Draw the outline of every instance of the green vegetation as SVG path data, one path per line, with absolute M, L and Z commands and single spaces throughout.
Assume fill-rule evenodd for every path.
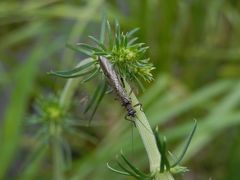
M 1 93 L 0 102 L 0 179 L 108 179 L 122 179 L 123 177 L 110 171 L 107 167 L 107 162 L 114 166 L 115 156 L 122 149 L 127 160 L 146 173 L 150 172 L 145 150 L 140 138 L 134 129 L 132 142 L 131 124 L 124 120 L 125 113 L 117 101 L 113 100 L 113 95 L 107 95 L 103 98 L 93 119 L 90 127 L 86 127 L 90 115 L 83 114 L 87 103 L 86 96 L 92 97 L 96 88 L 99 84 L 99 76 L 86 83 L 82 84 L 80 78 L 67 80 L 46 75 L 50 71 L 64 70 L 74 68 L 85 56 L 66 47 L 66 44 L 75 44 L 81 42 L 91 43 L 88 36 L 94 34 L 98 37 L 102 17 L 105 13 L 111 23 L 117 18 L 123 32 L 127 32 L 136 27 L 141 29 L 135 33 L 138 38 L 137 42 L 145 42 L 149 48 L 146 52 L 151 62 L 157 68 L 152 71 L 154 80 L 144 83 L 145 91 L 137 94 L 152 127 L 158 126 L 160 135 L 168 138 L 168 148 L 173 154 L 178 156 L 185 144 L 185 139 L 192 127 L 193 119 L 198 119 L 198 127 L 190 146 L 181 163 L 190 170 L 182 175 L 176 175 L 174 179 L 183 179 L 193 177 L 193 179 L 239 179 L 239 132 L 240 114 L 239 110 L 240 94 L 239 74 L 240 62 L 239 44 L 240 32 L 240 4 L 237 0 L 225 1 L 220 0 L 204 1 L 200 0 L 162 1 L 105 1 L 101 0 L 83 1 L 64 1 L 56 0 L 36 2 L 30 0 L 22 2 L 14 1 L 0 1 L 0 40 L 0 89 Z

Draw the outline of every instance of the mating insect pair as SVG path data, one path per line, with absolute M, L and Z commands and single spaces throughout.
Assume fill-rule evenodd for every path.
M 133 105 L 131 100 L 129 97 L 129 96 L 124 88 L 124 82 L 122 78 L 118 76 L 113 66 L 109 61 L 108 59 L 102 56 L 99 56 L 99 63 L 103 73 L 105 76 L 108 83 L 113 90 L 117 97 L 117 98 L 125 108 L 127 112 L 127 114 L 125 117 L 125 119 L 130 121 L 134 123 L 135 124 L 134 120 L 131 118 L 136 118 L 136 111 L 133 107 L 140 106 L 141 109 L 141 104 L 139 104 Z

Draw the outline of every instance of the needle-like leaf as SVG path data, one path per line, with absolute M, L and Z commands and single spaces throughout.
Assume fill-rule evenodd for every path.
M 108 20 L 107 22 L 107 27 L 108 41 L 109 47 L 112 47 L 113 45 L 113 40 L 112 29 L 110 24 Z
M 88 56 L 92 56 L 92 51 L 87 50 L 77 46 L 69 44 L 66 44 L 66 47 L 73 50 L 74 51 L 80 52 Z
M 84 43 L 77 43 L 77 46 L 84 48 L 87 50 L 94 51 L 92 52 L 96 51 L 100 51 L 102 50 L 98 48 Z
M 64 78 L 73 78 L 83 76 L 94 73 L 96 70 L 96 68 L 95 68 L 93 69 L 92 69 L 88 71 L 75 73 L 73 74 L 66 74 L 59 72 L 51 72 L 48 74 L 53 75 Z
M 91 121 L 99 105 L 101 101 L 104 96 L 107 89 L 107 85 L 106 82 L 104 82 L 100 89 L 99 95 L 96 101 L 96 103 L 93 110 L 92 114 L 90 118 L 90 122 Z
M 130 176 L 132 176 L 127 172 L 121 171 L 114 168 L 109 165 L 109 163 L 107 163 L 107 167 L 112 171 L 123 175 Z
M 125 168 L 121 163 L 117 161 L 118 166 L 123 170 L 130 174 L 132 176 L 138 179 L 139 179 L 139 175 L 138 175 L 135 173 Z
M 136 37 L 132 39 L 126 44 L 129 46 L 136 42 L 138 39 L 137 37 Z
M 138 31 L 139 31 L 140 28 L 134 28 L 134 29 L 128 32 L 127 35 L 129 37 L 133 36 L 132 35 Z
M 174 164 L 171 165 L 171 167 L 174 167 L 180 163 L 184 156 L 189 146 L 195 132 L 197 127 L 197 122 L 198 121 L 194 120 L 194 124 L 193 128 L 188 137 L 185 145 L 181 154 Z
M 83 83 L 84 83 L 91 80 L 97 76 L 99 72 L 99 70 L 97 67 L 94 72 L 89 76 L 85 78 L 82 82 Z
M 144 91 L 145 91 L 145 89 L 142 83 L 137 76 L 133 75 L 133 76 L 141 90 Z
M 92 36 L 88 36 L 91 40 L 97 44 L 100 48 L 103 48 L 101 49 L 105 51 L 106 49 L 103 43 L 94 37 Z
M 143 177 L 150 177 L 148 175 L 140 171 L 138 168 L 134 167 L 134 165 L 132 165 L 129 161 L 124 155 L 121 151 L 121 156 L 125 163 L 137 174 Z
M 71 70 L 61 71 L 54 71 L 56 72 L 52 71 L 47 74 L 53 75 L 52 74 L 54 75 L 55 74 L 67 75 L 71 75 L 73 74 L 81 71 L 84 70 L 89 67 L 95 63 L 96 62 L 92 61 L 90 62 L 89 62 L 81 66 L 75 68 Z

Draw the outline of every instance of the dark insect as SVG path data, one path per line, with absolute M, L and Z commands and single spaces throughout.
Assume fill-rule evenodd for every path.
M 108 83 L 113 89 L 119 101 L 121 102 L 122 106 L 124 106 L 128 113 L 125 118 L 128 120 L 127 116 L 130 117 L 136 117 L 136 112 L 134 109 L 131 101 L 127 94 L 127 93 L 123 87 L 122 83 L 119 78 L 119 77 L 114 69 L 113 65 L 108 61 L 108 59 L 102 56 L 99 56 L 99 63 L 102 70 L 108 82 Z

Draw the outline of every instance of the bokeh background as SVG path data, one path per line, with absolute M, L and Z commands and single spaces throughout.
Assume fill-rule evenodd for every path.
M 124 32 L 128 31 L 136 27 L 141 27 L 137 34 L 140 42 L 144 42 L 150 46 L 148 54 L 155 66 L 154 74 L 155 80 L 151 83 L 145 84 L 146 90 L 138 94 L 152 127 L 159 126 L 161 135 L 165 135 L 168 140 L 170 150 L 177 155 L 193 124 L 193 119 L 198 119 L 198 128 L 182 164 L 191 170 L 183 175 L 177 175 L 175 179 L 200 180 L 206 179 L 231 180 L 238 180 L 240 176 L 240 109 L 240 4 L 240 0 L 111 0 L 70 0 L 66 1 L 60 0 L 1 0 L 0 5 L 0 179 L 97 179 L 128 179 L 108 170 L 105 163 L 110 162 L 114 167 L 115 157 L 122 150 L 138 167 L 147 172 L 148 164 L 146 155 L 136 129 L 131 136 L 132 125 L 124 119 L 124 111 L 112 95 L 107 95 L 101 103 L 93 120 L 91 127 L 81 126 L 74 126 L 74 133 L 60 133 L 64 141 L 57 149 L 53 150 L 55 146 L 46 134 L 52 133 L 47 128 L 52 118 L 47 117 L 48 108 L 56 105 L 66 82 L 65 79 L 51 77 L 45 74 L 51 70 L 70 69 L 86 57 L 65 47 L 65 43 L 88 42 L 87 35 L 99 36 L 100 26 L 102 17 L 104 13 L 112 23 L 118 19 Z M 71 106 L 67 113 L 77 125 L 87 123 L 87 118 L 81 113 L 87 98 L 92 96 L 97 80 L 84 84 L 79 84 L 73 99 L 70 100 Z M 43 119 L 42 124 L 30 123 L 37 119 Z

